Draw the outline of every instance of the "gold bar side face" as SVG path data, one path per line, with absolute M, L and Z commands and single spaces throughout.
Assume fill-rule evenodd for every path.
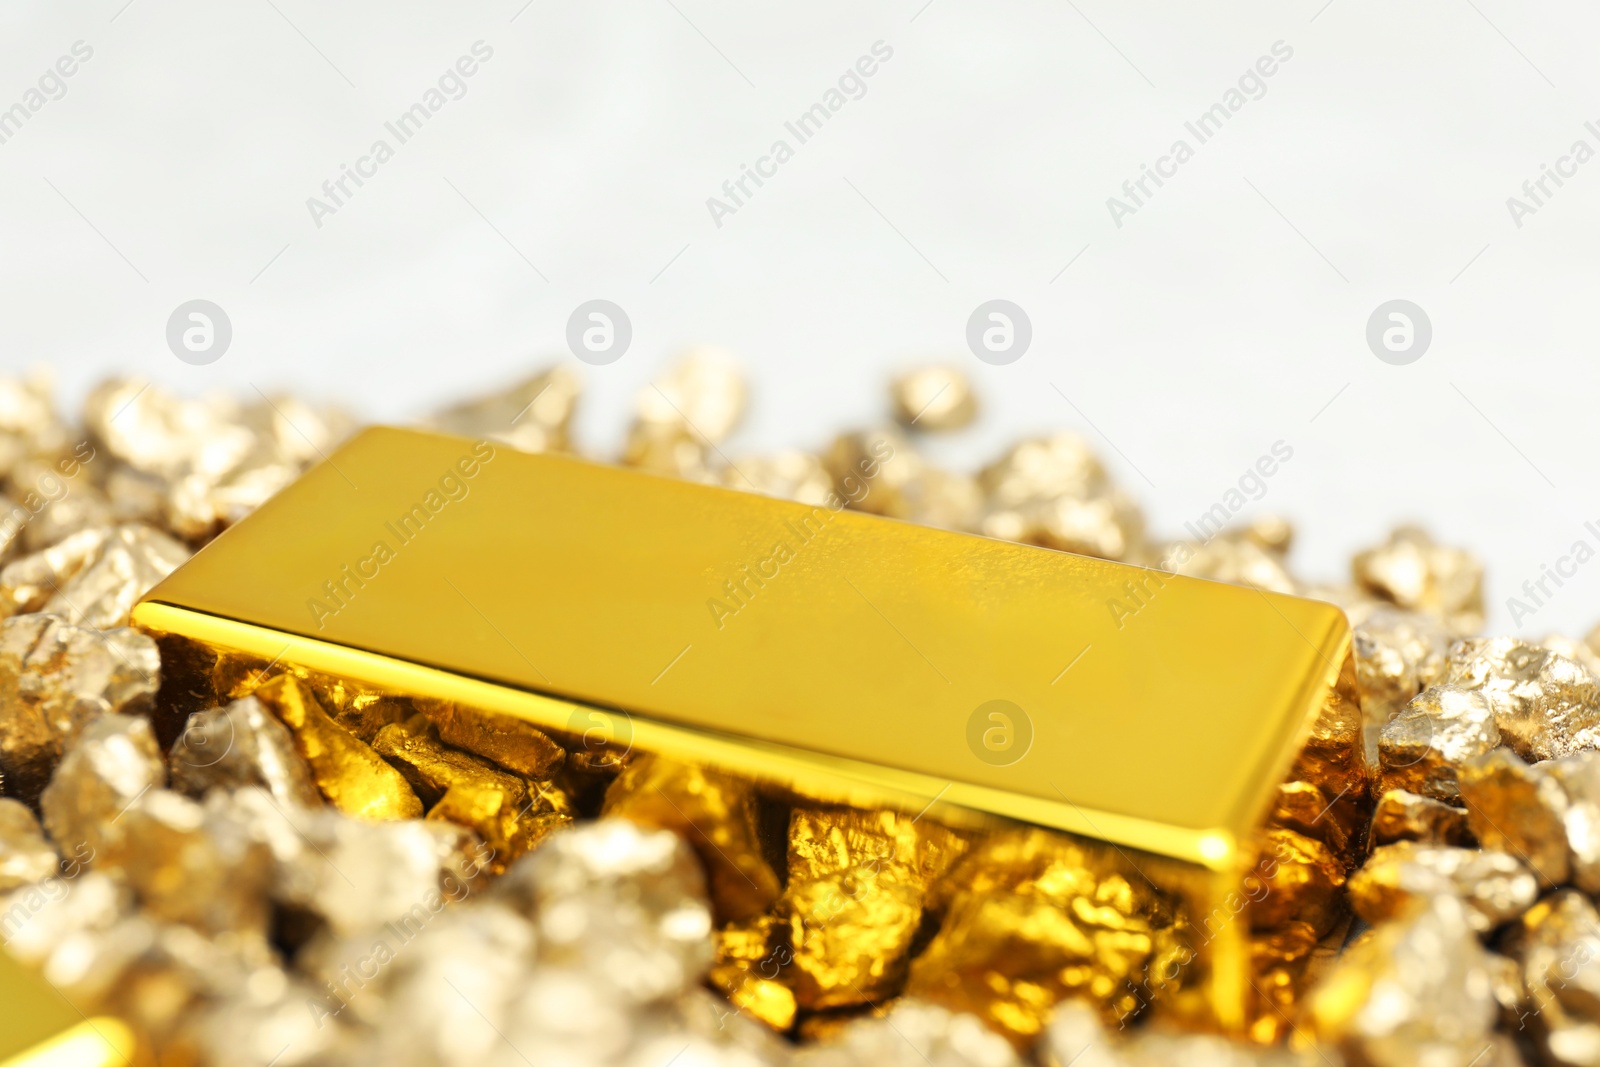
M 432 697 L 516 716 L 570 736 L 603 722 L 610 737 L 638 748 L 716 766 L 811 798 L 931 813 L 945 821 L 997 816 L 1063 830 L 1135 851 L 1200 913 L 1214 910 L 1255 860 L 1252 841 L 1348 654 L 1349 627 L 1335 606 L 888 520 L 848 510 L 810 506 L 438 435 L 378 428 L 366 431 L 183 565 L 135 608 L 134 623 L 153 633 L 301 667 L 399 694 Z M 1243 1025 L 1248 973 L 1242 923 L 1230 923 L 1207 955 L 1213 1014 L 1230 1029 Z M 183 658 L 165 656 L 170 685 L 185 686 Z

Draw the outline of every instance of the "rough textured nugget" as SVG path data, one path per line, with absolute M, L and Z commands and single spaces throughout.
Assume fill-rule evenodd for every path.
M 808 801 L 895 809 L 965 827 L 1018 820 L 1110 843 L 1142 877 L 1184 902 L 1195 930 L 1192 980 L 1203 1007 L 1228 1028 L 1245 1025 L 1251 993 L 1249 877 L 1261 854 L 1259 832 L 1308 737 L 1314 764 L 1344 767 L 1365 794 L 1358 731 L 1317 722 L 1348 653 L 1349 630 L 1341 611 L 1327 604 L 900 522 L 846 509 L 838 497 L 819 507 L 441 435 L 378 428 L 363 432 L 174 572 L 135 608 L 133 622 L 163 643 L 163 706 L 175 715 L 201 709 L 218 653 L 240 653 L 395 693 L 512 715 L 567 737 L 568 748 L 629 747 L 731 772 Z M 882 457 L 866 451 L 841 486 L 866 490 Z

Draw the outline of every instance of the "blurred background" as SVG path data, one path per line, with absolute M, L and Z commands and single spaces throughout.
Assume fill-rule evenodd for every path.
M 1491 632 L 1584 631 L 1600 617 L 1600 562 L 1581 565 L 1533 619 L 1514 626 L 1504 600 L 1600 527 L 1591 426 L 1598 385 L 1591 318 L 1600 200 L 1600 132 L 1600 81 L 1591 58 L 1600 12 L 1571 3 L 1528 7 L 1499 0 L 1345 0 L 1207 5 L 941 0 L 780 5 L 681 0 L 506 0 L 502 3 L 110 0 L 66 4 L 10 0 L 0 13 L 0 370 L 50 367 L 66 407 L 107 374 L 140 374 L 184 394 L 286 390 L 399 422 L 562 362 L 585 383 L 574 434 L 585 451 L 617 453 L 637 397 L 686 345 L 720 345 L 747 369 L 753 406 L 727 451 L 823 447 L 838 430 L 883 420 L 891 375 L 931 359 L 970 375 L 984 412 L 974 427 L 926 443 L 939 462 L 975 470 L 1023 434 L 1078 429 L 1145 508 L 1153 532 L 1178 535 L 1280 441 L 1293 453 L 1239 517 L 1274 511 L 1297 523 L 1296 569 L 1309 577 L 1344 578 L 1349 554 L 1409 518 L 1486 558 Z M 603 366 L 577 360 L 566 340 L 574 309 L 595 298 L 614 302 L 632 326 L 628 348 Z M 1008 300 L 1026 315 L 1032 341 L 1008 363 L 984 362 L 968 347 L 968 319 L 989 300 Z M 201 366 L 176 358 L 167 321 L 190 300 L 213 301 L 232 326 L 227 350 Z M 1394 299 L 1414 304 L 1410 347 L 1382 355 L 1369 342 L 1369 319 Z

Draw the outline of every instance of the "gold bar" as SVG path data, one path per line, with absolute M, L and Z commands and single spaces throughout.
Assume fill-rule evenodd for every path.
M 598 724 L 621 743 L 722 768 L 808 797 L 921 812 L 952 822 L 982 816 L 1021 820 L 1135 849 L 1202 908 L 1220 904 L 1254 861 L 1250 844 L 1346 657 L 1350 633 L 1341 611 L 1327 604 L 899 522 L 833 506 L 815 507 L 546 454 L 533 455 L 430 433 L 374 428 L 363 432 L 181 567 L 137 605 L 132 618 L 145 631 L 304 667 L 395 693 L 451 700 L 578 735 Z M 1244 931 L 1232 930 L 1208 948 L 1213 1009 L 1225 1026 L 1240 1026 L 1248 977 Z M 169 686 L 183 687 L 183 657 L 164 654 Z
M 126 1024 L 107 1016 L 86 1017 L 42 978 L 27 970 L 4 951 L 0 951 L 0 1034 L 0 1067 L 130 1067 L 137 1054 L 135 1039 Z

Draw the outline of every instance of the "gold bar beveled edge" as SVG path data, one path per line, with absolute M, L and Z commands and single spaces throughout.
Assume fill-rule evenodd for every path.
M 881 806 L 918 812 L 936 808 L 942 818 L 960 823 L 996 817 L 1013 819 L 1120 845 L 1219 872 L 1240 871 L 1241 845 L 1228 830 L 1186 830 L 1114 813 L 1086 809 L 1068 800 L 1058 803 L 865 762 L 658 721 L 644 714 L 621 708 L 631 726 L 631 742 L 641 749 L 680 759 L 709 763 L 731 773 L 776 783 L 805 794 L 825 790 L 828 801 L 864 807 Z M 281 659 L 315 671 L 393 691 L 455 701 L 485 710 L 504 713 L 559 732 L 568 732 L 572 713 L 590 709 L 614 716 L 620 710 L 554 696 L 154 600 L 137 603 L 130 621 L 141 630 L 190 638 L 209 646 L 235 650 L 273 661 Z
M 1263 778 L 1257 797 L 1243 800 L 1249 806 L 1239 813 L 1238 825 L 1262 826 L 1275 801 L 1279 786 L 1284 783 L 1307 744 L 1326 698 L 1337 686 L 1341 671 L 1353 648 L 1353 632 L 1346 613 L 1336 605 L 1323 601 L 1315 601 L 1330 608 L 1327 631 L 1313 638 L 1301 632 L 1301 637 L 1316 653 L 1324 669 L 1306 672 L 1294 697 L 1303 714 L 1286 739 L 1290 744 L 1278 746 L 1279 757 Z M 1240 856 L 1245 863 L 1251 862 L 1250 857 Z M 1257 589 L 1266 598 L 1265 591 Z

